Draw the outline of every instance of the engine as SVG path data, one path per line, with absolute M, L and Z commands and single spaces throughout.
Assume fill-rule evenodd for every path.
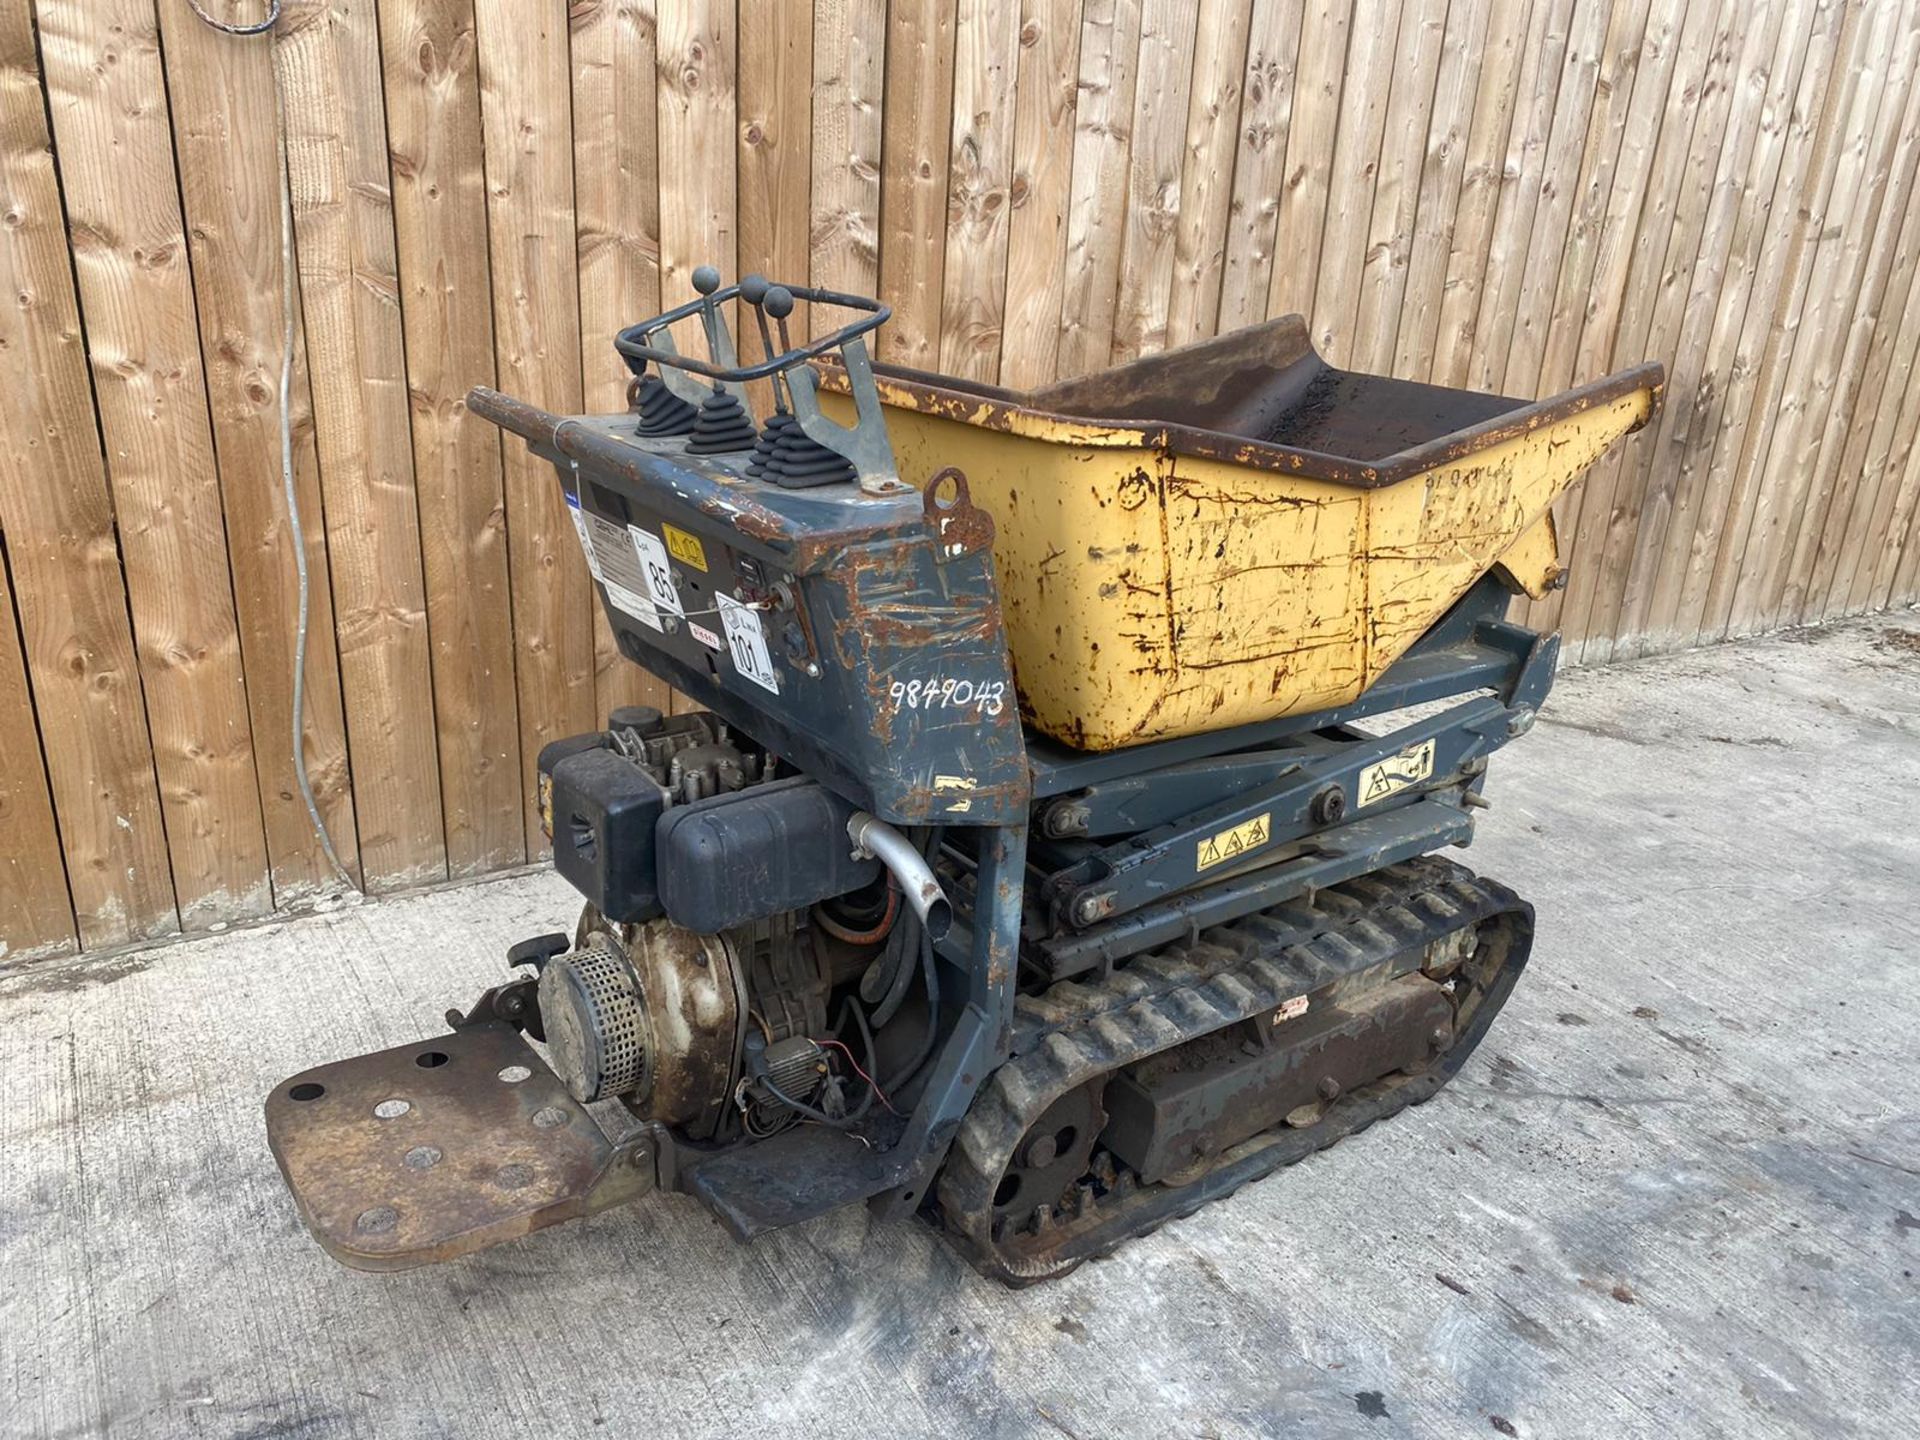
M 607 731 L 550 744 L 539 758 L 539 800 L 558 868 L 589 901 L 568 947 L 541 959 L 537 993 L 550 1064 L 579 1101 L 617 1100 L 642 1119 L 665 1123 L 697 1142 L 766 1137 L 801 1120 L 850 1125 L 884 1102 L 883 1072 L 907 1094 L 931 1045 L 935 1017 L 925 989 L 907 984 L 922 967 L 920 928 L 890 873 L 848 833 L 873 821 L 811 781 L 781 774 L 777 759 L 705 712 L 667 717 L 646 706 L 615 710 Z M 900 1019 L 877 1044 L 865 1006 L 846 1002 L 858 993 L 869 996 L 879 1023 Z

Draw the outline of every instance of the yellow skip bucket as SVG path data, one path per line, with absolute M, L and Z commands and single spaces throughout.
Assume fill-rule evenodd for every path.
M 1342 705 L 1356 698 L 1482 576 L 1497 568 L 1516 590 L 1542 596 L 1560 577 L 1550 512 L 1552 501 L 1618 438 L 1646 423 L 1657 407 L 1664 372 L 1650 363 L 1537 403 L 1336 370 L 1318 357 L 1299 317 L 1289 317 L 1026 394 L 900 369 L 876 367 L 900 477 L 920 487 L 945 465 L 964 471 L 974 503 L 992 513 L 1001 599 L 1023 711 L 1040 732 L 1081 749 L 1099 751 Z

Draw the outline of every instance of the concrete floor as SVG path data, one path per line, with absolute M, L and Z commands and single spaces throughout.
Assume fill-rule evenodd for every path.
M 435 1033 L 439 1014 L 499 977 L 506 942 L 569 921 L 569 892 L 546 876 L 517 877 L 0 981 L 0 1434 L 298 1436 L 791 1435 L 1913 1435 L 1920 1432 L 1920 822 L 1920 617 L 1909 615 L 1563 678 L 1540 729 L 1495 761 L 1492 810 L 1468 859 L 1536 901 L 1540 935 L 1528 976 L 1469 1068 L 1439 1099 L 1051 1286 L 1013 1295 L 978 1279 L 923 1225 L 876 1228 L 857 1210 L 739 1248 L 688 1198 L 663 1197 L 444 1267 L 383 1278 L 339 1269 L 305 1238 L 265 1148 L 259 1100 L 278 1078 L 310 1064 Z

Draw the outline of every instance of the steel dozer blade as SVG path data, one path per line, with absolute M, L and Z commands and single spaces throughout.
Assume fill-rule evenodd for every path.
M 513 1028 L 495 1022 L 303 1071 L 274 1088 L 264 1106 L 270 1146 L 303 1219 L 328 1253 L 356 1270 L 391 1271 L 446 1260 L 638 1198 L 655 1188 L 659 1149 L 648 1130 L 619 1143 L 609 1137 Z

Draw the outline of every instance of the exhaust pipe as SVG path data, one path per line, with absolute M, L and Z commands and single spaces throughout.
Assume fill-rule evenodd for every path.
M 847 822 L 847 832 L 859 856 L 873 855 L 892 875 L 932 941 L 939 942 L 951 926 L 952 908 L 941 886 L 920 851 L 892 826 L 866 811 L 856 811 Z

